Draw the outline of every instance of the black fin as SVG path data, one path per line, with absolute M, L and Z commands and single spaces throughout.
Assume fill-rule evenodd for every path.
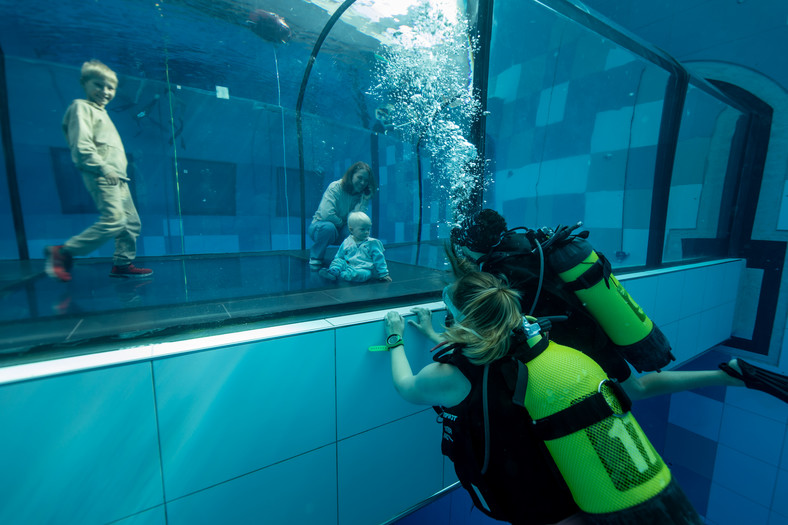
M 741 374 L 726 363 L 722 363 L 718 366 L 729 375 L 738 379 L 742 380 L 747 388 L 758 390 L 768 393 L 787 403 L 788 403 L 788 377 L 756 366 L 746 362 L 741 359 L 737 359 L 737 362 L 742 371 Z

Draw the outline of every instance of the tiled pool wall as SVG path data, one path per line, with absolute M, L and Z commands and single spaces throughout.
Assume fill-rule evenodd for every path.
M 294 325 L 128 349 L 108 353 L 0 369 L 0 486 L 4 503 L 0 508 L 0 523 L 120 523 L 125 524 L 272 523 L 374 524 L 388 521 L 456 481 L 451 465 L 439 454 L 440 427 L 431 408 L 407 404 L 396 393 L 391 383 L 388 354 L 366 350 L 382 341 L 384 310 Z M 634 412 L 699 509 L 714 524 L 786 523 L 786 502 L 775 496 L 788 488 L 788 461 L 784 455 L 787 409 L 764 394 L 740 389 L 706 389 L 636 404 Z M 673 342 L 680 366 L 715 365 L 720 358 L 703 353 L 731 336 L 737 283 L 745 261 L 732 260 L 706 266 L 687 267 L 664 273 L 624 276 L 622 282 Z M 482 514 L 470 511 L 460 490 L 432 505 L 454 504 L 459 510 L 430 523 L 466 523 Z M 429 343 L 409 326 L 404 335 L 414 370 L 430 362 Z M 441 303 L 431 303 L 436 326 L 442 322 Z M 417 520 L 431 505 L 406 519 Z

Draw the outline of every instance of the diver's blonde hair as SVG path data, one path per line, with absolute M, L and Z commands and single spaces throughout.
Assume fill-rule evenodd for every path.
M 522 315 L 520 307 L 519 294 L 508 286 L 506 282 L 490 274 L 472 270 L 460 277 L 452 287 L 451 295 L 452 301 L 463 315 L 462 322 L 457 322 L 448 329 L 445 335 L 450 342 L 464 344 L 463 353 L 473 364 L 485 364 L 504 357 L 509 351 L 512 331 L 522 325 Z
M 108 78 L 112 80 L 117 84 L 118 80 L 116 73 L 110 68 L 102 62 L 95 59 L 94 59 L 84 62 L 81 68 L 80 84 L 84 84 L 90 79 L 98 76 L 99 77 Z

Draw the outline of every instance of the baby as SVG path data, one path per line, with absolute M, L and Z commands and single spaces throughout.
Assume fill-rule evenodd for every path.
M 392 282 L 383 253 L 384 249 L 381 241 L 370 237 L 372 221 L 364 212 L 356 211 L 350 213 L 348 217 L 348 227 L 350 234 L 342 243 L 330 266 L 319 270 L 319 275 L 326 279 L 334 281 L 340 278 L 346 281 L 357 282 L 365 282 L 371 279 L 374 273 L 379 281 Z

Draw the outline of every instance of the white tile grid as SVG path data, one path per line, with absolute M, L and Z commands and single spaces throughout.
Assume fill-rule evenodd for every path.
M 635 279 L 627 279 L 627 276 L 617 277 L 635 302 L 643 309 L 645 314 L 653 320 L 653 313 L 656 301 L 656 283 L 657 277 L 643 277 Z
M 680 306 L 684 283 L 684 272 L 672 272 L 662 274 L 657 277 L 654 312 L 651 315 L 652 320 L 660 325 L 671 323 L 679 320 L 680 316 Z
M 683 286 L 683 291 L 679 301 L 680 307 L 679 309 L 681 317 L 685 317 L 698 314 L 702 311 L 708 282 L 706 269 L 700 268 L 696 268 L 684 272 L 685 276 Z
M 677 336 L 674 340 L 668 339 L 671 343 L 673 353 L 676 358 L 676 364 L 685 363 L 698 355 L 702 351 L 698 345 L 700 329 L 700 314 L 685 317 L 677 321 Z
M 336 331 L 337 416 L 338 436 L 340 440 L 385 424 L 391 421 L 424 411 L 426 407 L 408 403 L 398 395 L 392 383 L 390 357 L 388 352 L 368 352 L 369 343 L 383 344 L 385 333 L 383 320 L 378 321 L 339 327 Z M 407 308 L 401 310 L 406 322 L 403 338 L 406 352 L 414 374 L 431 362 L 431 354 L 428 350 L 435 346 L 407 322 L 414 317 Z M 433 316 L 434 327 L 439 330 L 444 316 L 439 313 Z

